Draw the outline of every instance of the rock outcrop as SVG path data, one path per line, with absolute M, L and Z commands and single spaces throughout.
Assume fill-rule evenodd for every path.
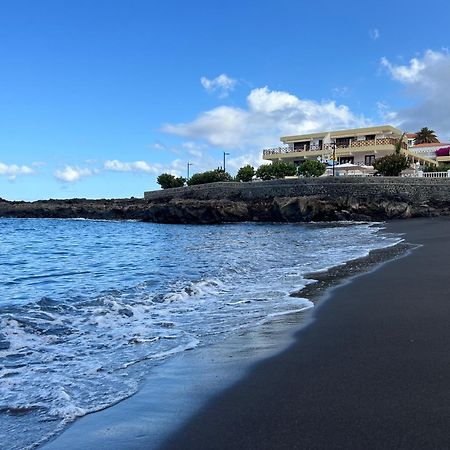
M 207 224 L 248 221 L 267 222 L 297 222 L 351 220 L 378 221 L 390 219 L 450 215 L 450 179 L 388 179 L 375 177 L 371 179 L 355 179 L 277 180 L 272 182 L 250 183 L 221 183 L 145 193 L 145 199 L 132 198 L 128 199 L 100 200 L 75 199 L 67 200 L 50 200 L 31 202 L 11 202 L 0 199 L 0 217 L 73 218 L 120 220 L 137 220 L 164 223 L 188 223 Z
M 414 205 L 401 200 L 391 199 L 370 199 L 362 200 L 351 197 L 335 200 L 318 197 L 280 197 L 269 200 L 249 202 L 221 200 L 202 200 L 182 199 L 172 200 L 166 203 L 149 203 L 147 211 L 148 215 L 144 220 L 163 223 L 190 223 L 207 224 L 229 222 L 253 221 L 258 222 L 298 222 L 352 220 L 373 221 L 381 221 L 390 219 L 450 215 L 450 201 L 445 203 Z

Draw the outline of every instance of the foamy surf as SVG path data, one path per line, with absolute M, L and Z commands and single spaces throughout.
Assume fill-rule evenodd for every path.
M 400 238 L 376 233 L 381 227 L 367 224 L 316 224 L 312 225 L 248 224 L 213 226 L 164 226 L 132 222 L 33 220 L 1 220 L 0 264 L 6 268 L 0 275 L 0 442 L 14 442 L 9 448 L 26 448 L 60 430 L 62 426 L 85 414 L 105 408 L 133 394 L 146 373 L 178 354 L 205 346 L 287 314 L 300 313 L 312 307 L 310 300 L 289 296 L 310 282 L 303 275 L 338 265 L 367 254 L 370 250 L 394 245 Z M 32 430 L 25 436 L 20 430 Z

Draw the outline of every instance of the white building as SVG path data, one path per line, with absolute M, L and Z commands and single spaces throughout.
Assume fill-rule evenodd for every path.
M 418 162 L 422 165 L 437 165 L 436 160 L 425 155 L 412 152 L 408 145 L 407 139 L 400 130 L 389 125 L 382 126 L 314 133 L 301 135 L 285 136 L 279 139 L 287 146 L 263 150 L 263 159 L 270 161 L 289 161 L 299 166 L 304 160 L 320 160 L 324 162 L 332 160 L 339 164 L 349 163 L 361 165 L 372 165 L 375 159 L 394 153 L 398 141 L 402 138 L 401 152 L 407 156 L 412 163 Z

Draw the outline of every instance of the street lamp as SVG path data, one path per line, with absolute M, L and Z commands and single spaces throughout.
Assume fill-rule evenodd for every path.
M 332 156 L 333 163 L 332 168 L 332 175 L 334 178 L 335 174 L 335 169 L 336 151 L 336 143 L 334 142 L 330 142 L 330 144 L 329 144 L 332 148 L 333 151 Z
M 194 165 L 193 164 L 189 162 L 187 164 L 187 180 L 189 180 L 190 176 L 190 166 Z
M 231 154 L 224 151 L 223 154 L 223 169 L 225 173 L 226 171 L 226 156 Z

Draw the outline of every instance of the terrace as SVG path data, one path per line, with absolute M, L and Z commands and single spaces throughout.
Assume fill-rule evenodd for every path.
M 305 143 L 302 147 L 298 145 L 292 145 L 285 147 L 268 148 L 263 150 L 263 157 L 269 156 L 285 155 L 294 153 L 303 156 L 307 156 L 309 152 L 313 157 L 323 153 L 331 153 L 336 149 L 337 153 L 342 153 L 338 150 L 353 151 L 361 150 L 365 151 L 369 148 L 374 150 L 381 149 L 386 150 L 389 146 L 393 151 L 397 142 L 397 138 L 379 138 L 381 139 L 361 140 L 349 140 L 349 142 L 324 144 L 323 143 L 315 144 Z M 402 142 L 402 149 L 407 150 L 407 142 Z

